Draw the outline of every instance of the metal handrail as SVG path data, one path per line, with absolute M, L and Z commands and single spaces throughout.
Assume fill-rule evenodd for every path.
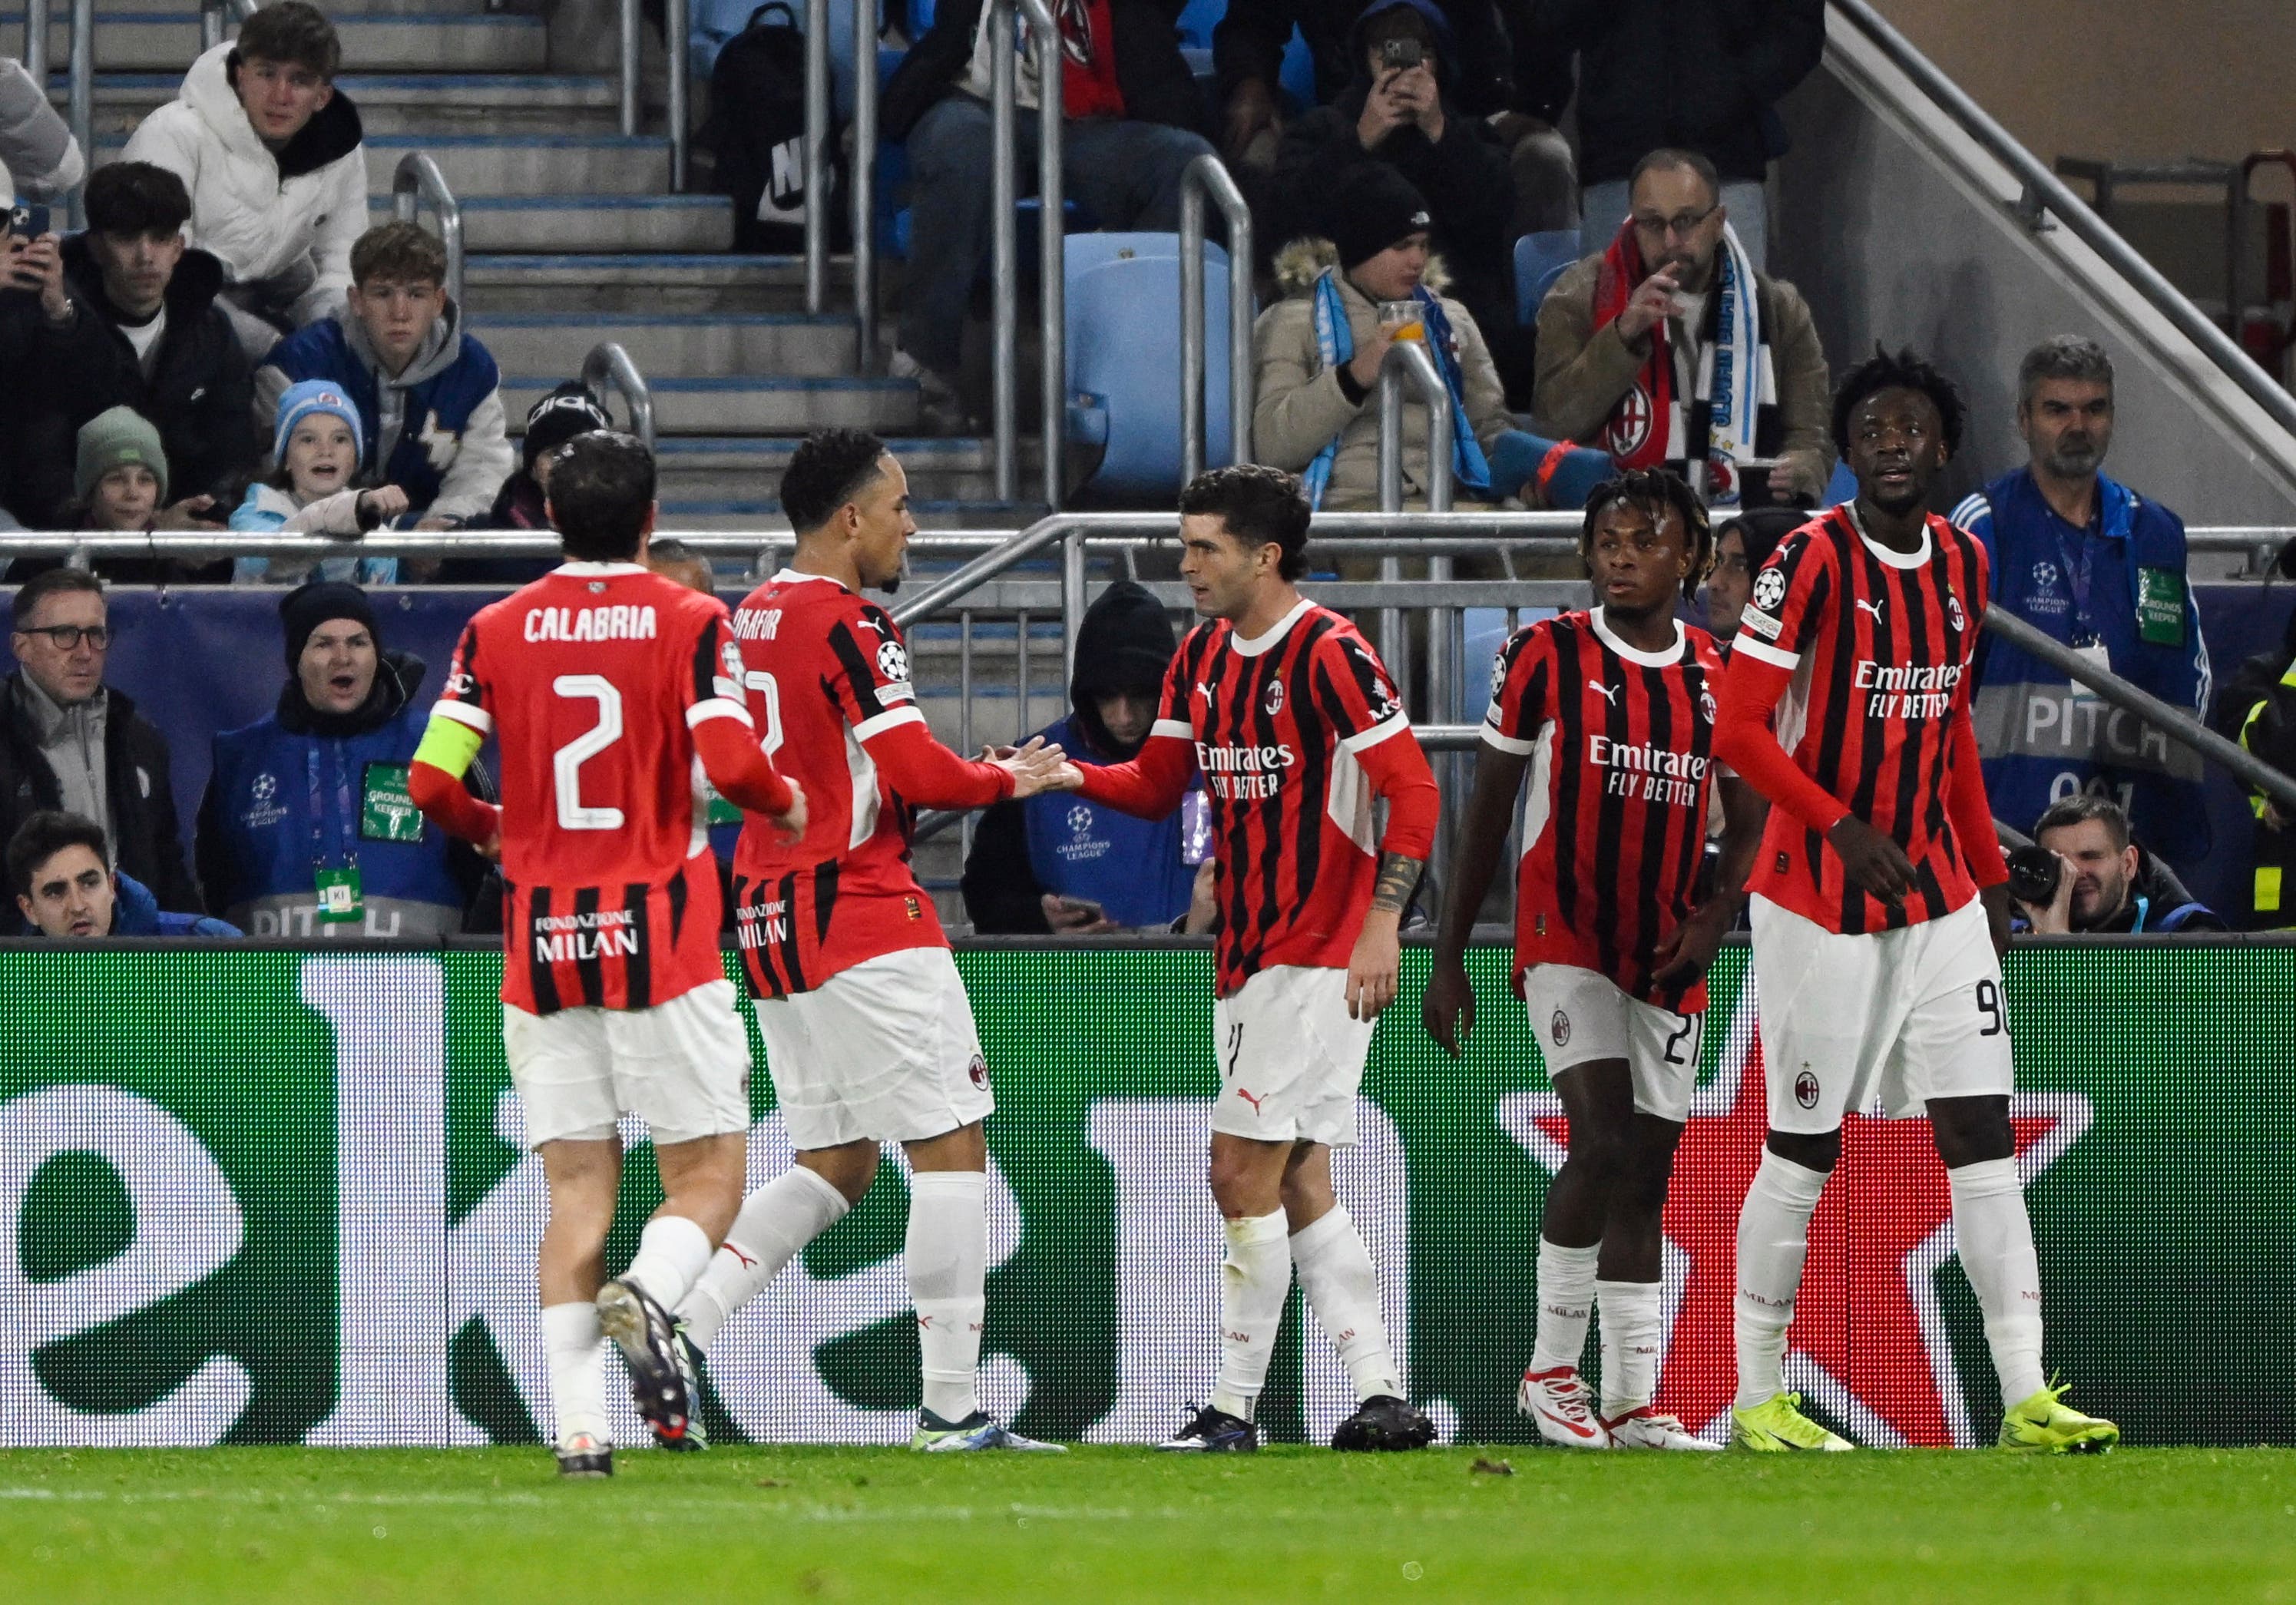
M 427 201 L 437 213 L 447 263 L 447 292 L 465 318 L 469 312 L 464 298 L 465 246 L 460 206 L 434 160 L 422 151 L 404 154 L 395 169 L 392 184 L 392 210 L 398 221 L 416 222 L 421 204 Z
M 1864 0 L 1830 0 L 1833 7 L 1915 85 L 1955 124 L 2010 172 L 2024 188 L 2023 213 L 2037 228 L 2046 214 L 2053 214 L 2197 348 L 2278 426 L 2296 434 L 2296 397 L 2282 388 L 2074 192 Z
M 996 498 L 1010 502 L 1017 495 L 1017 365 L 1016 73 L 1013 32 L 1015 10 L 1026 14 L 1037 67 L 1039 134 L 1038 166 L 1040 344 L 1044 501 L 1055 511 L 1062 502 L 1066 393 L 1064 340 L 1064 195 L 1062 155 L 1063 124 L 1061 33 L 1046 0 L 991 0 L 992 214 L 992 420 Z
M 1253 239 L 1250 210 L 1230 173 L 1216 155 L 1207 153 L 1193 160 L 1183 173 L 1179 219 L 1179 263 L 1181 276 L 1182 486 L 1202 471 L 1207 459 L 1207 320 L 1204 254 L 1206 247 L 1204 205 L 1207 195 L 1218 206 L 1226 226 L 1229 275 L 1230 463 L 1250 463 L 1255 374 L 1251 360 L 1253 321 Z
M 47 92 L 47 38 L 50 22 L 49 0 L 27 0 L 21 63 L 44 96 Z
M 690 149 L 690 60 L 688 43 L 690 26 L 688 0 L 666 0 L 664 27 L 666 58 L 666 116 L 672 149 L 671 192 L 683 193 L 687 188 Z
M 1428 512 L 1450 512 L 1454 494 L 1452 405 L 1449 393 L 1423 340 L 1397 340 L 1390 345 L 1378 376 L 1380 404 L 1378 473 L 1379 497 L 1382 512 L 1399 512 L 1403 507 L 1403 389 L 1408 381 L 1428 410 L 1428 464 L 1424 483 Z
M 95 22 L 93 0 L 71 0 L 69 56 L 68 124 L 86 169 L 92 171 L 96 160 L 93 135 L 93 43 Z M 72 192 L 69 209 L 74 227 L 85 225 L 85 182 Z M 44 94 L 46 87 L 43 80 L 39 87 Z
M 242 22 L 253 16 L 258 8 L 257 0 L 201 0 L 200 11 L 201 48 L 202 53 L 223 42 L 226 22 Z
M 857 334 L 857 373 L 865 377 L 877 372 L 874 168 L 877 158 L 879 78 L 876 66 L 881 23 L 877 0 L 856 0 L 854 44 L 856 66 L 853 102 L 853 164 L 850 176 L 851 260 L 854 314 Z
M 618 125 L 619 135 L 626 139 L 636 136 L 639 131 L 641 112 L 642 20 L 640 0 L 618 0 L 617 21 L 619 58 L 619 67 Z
M 807 313 L 818 316 L 824 311 L 830 250 L 828 206 L 832 109 L 828 0 L 806 0 L 804 29 L 804 118 L 803 168 L 806 200 L 804 228 L 805 292 Z
M 594 347 L 585 358 L 580 375 L 583 383 L 594 394 L 611 387 L 619 392 L 631 415 L 631 429 L 651 451 L 655 444 L 655 424 L 650 389 L 644 377 L 621 344 L 609 340 Z M 554 553 L 557 544 L 553 540 L 543 543 L 545 555 Z M 456 546 L 457 553 L 467 549 Z

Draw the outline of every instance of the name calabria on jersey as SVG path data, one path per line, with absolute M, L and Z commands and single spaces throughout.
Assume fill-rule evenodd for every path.
M 1781 1362 L 1803 1267 L 1808 1221 L 1840 1153 L 1842 1118 L 1879 1097 L 1892 1116 L 1927 1115 L 1948 1178 L 1957 1250 L 1980 1306 L 2004 1402 L 1999 1445 L 2030 1452 L 2104 1451 L 2119 1439 L 2112 1423 L 2073 1411 L 2044 1377 L 2039 1268 L 2017 1172 L 2009 1105 L 2014 1074 L 1999 961 L 2009 930 L 2005 867 L 1991 823 L 1970 714 L 1970 665 L 1987 600 L 1987 554 L 1975 538 L 1925 511 L 1933 486 L 1960 439 L 1964 411 L 1951 382 L 1911 353 L 1877 353 L 1845 377 L 1833 406 L 1833 431 L 1859 494 L 1785 536 L 1756 578 L 1722 689 L 1717 751 L 1773 805 L 1749 887 L 1770 1130 L 1739 1221 L 1735 1312 L 1738 1392 L 1732 1421 L 1738 1444 L 1755 1450 L 1849 1449 L 1782 1389 Z
M 1738 913 L 1762 817 L 1759 798 L 1715 763 L 1713 740 L 1720 659 L 1711 637 L 1674 617 L 1710 567 L 1712 543 L 1706 512 L 1681 478 L 1663 470 L 1630 471 L 1598 487 L 1587 502 L 1580 546 L 1599 605 L 1525 626 L 1500 651 L 1455 881 L 1445 905 L 1423 1013 L 1430 1034 L 1456 1057 L 1474 1020 L 1464 950 L 1523 792 L 1513 980 L 1570 1121 L 1568 1158 L 1546 1192 L 1537 1270 L 1538 1331 L 1517 1403 L 1546 1441 L 1574 1448 L 1717 1449 L 1655 1407 L 1662 1336 L 1661 1221 L 1674 1154 L 1696 1085 L 1706 1004 L 1705 974 Z M 1716 785 L 1720 785 L 1728 824 L 1715 895 L 1693 905 Z M 1603 1396 L 1598 1412 L 1577 1371 L 1591 1314 L 1600 1306 Z
M 1222 1083 L 1210 1123 L 1210 1187 L 1226 1224 L 1219 1373 L 1209 1403 L 1163 1448 L 1229 1453 L 1258 1448 L 1254 1414 L 1295 1267 L 1305 1296 L 1352 1378 L 1360 1405 L 1334 1432 L 1335 1449 L 1413 1449 L 1432 1441 L 1432 1426 L 1409 1402 L 1382 1321 L 1375 1267 L 1331 1184 L 1330 1146 L 1355 1142 L 1356 1101 L 1374 1021 L 1398 990 L 1399 921 L 1431 844 L 1439 804 L 1432 776 L 1383 666 L 1347 620 L 1298 594 L 1310 510 L 1297 479 L 1270 468 L 1242 464 L 1201 475 L 1181 495 L 1182 573 L 1203 617 L 1171 663 L 1148 741 L 1130 764 L 1070 770 L 1086 798 L 1148 819 L 1168 817 L 1201 772 L 1212 811 L 1218 921 L 1213 1041 Z M 1374 798 L 1390 805 L 1384 837 L 1374 833 Z
M 1038 741 L 986 762 L 965 761 L 934 741 L 916 704 L 906 644 L 890 615 L 860 593 L 898 585 L 914 524 L 903 469 L 873 435 L 839 429 L 808 437 L 791 456 L 780 496 L 798 537 L 791 564 L 746 599 L 735 616 L 747 706 L 777 764 L 807 790 L 811 820 L 796 841 L 747 820 L 734 862 L 738 946 L 795 1163 L 746 1200 L 708 1271 L 676 1307 L 678 1352 L 688 1377 L 717 1344 L 727 1319 L 868 1191 L 885 1142 L 902 1143 L 912 1171 L 905 1253 L 921 1347 L 922 1403 L 912 1446 L 931 1452 L 1054 1449 L 999 1424 L 980 1408 L 976 1377 L 985 1314 L 987 1150 L 982 1123 L 996 1107 L 987 1063 L 947 938 L 910 863 L 917 808 L 974 808 L 1047 789 L 1063 772 L 1062 753 Z
M 699 1403 L 681 1370 L 669 1312 L 703 1270 L 738 1206 L 749 1125 L 748 1051 L 717 949 L 721 903 L 696 766 L 721 795 L 789 830 L 804 828 L 804 798 L 768 761 L 741 696 L 743 668 L 723 604 L 647 571 L 641 561 L 653 518 L 655 472 L 651 453 L 629 436 L 596 431 L 561 446 L 552 463 L 549 508 L 568 560 L 552 573 L 479 611 L 463 633 L 449 677 L 411 767 L 410 794 L 430 818 L 501 860 L 510 888 L 503 987 L 504 1051 L 531 1146 L 542 1159 L 551 1204 L 537 1267 L 560 1470 L 570 1476 L 611 1473 L 601 1337 L 611 1337 L 627 1359 L 638 1412 L 665 1445 L 692 1446 Z M 602 1286 L 600 1270 L 622 1158 L 616 1120 L 627 1111 L 650 1126 L 666 1200 L 644 1228 L 629 1269 Z M 490 733 L 500 744 L 503 804 L 472 798 L 459 781 Z

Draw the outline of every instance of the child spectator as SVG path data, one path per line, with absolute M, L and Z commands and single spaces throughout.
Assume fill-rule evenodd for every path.
M 259 362 L 280 335 L 317 320 L 340 305 L 350 280 L 348 252 L 367 223 L 367 190 L 361 121 L 350 100 L 335 90 L 341 45 L 332 22 L 307 0 L 282 0 L 249 16 L 236 37 L 203 53 L 187 72 L 179 96 L 145 117 L 127 143 L 125 160 L 156 164 L 178 175 L 190 194 L 192 243 L 220 258 L 228 279 L 226 303 L 248 359 Z
M 168 465 L 157 429 L 131 408 L 123 405 L 110 408 L 82 426 L 78 434 L 75 480 L 75 528 L 111 532 L 143 532 L 150 530 L 168 489 Z
M 282 393 L 302 381 L 324 381 L 351 400 L 362 421 L 363 484 L 392 484 L 404 491 L 417 529 L 448 530 L 483 523 L 513 468 L 513 457 L 505 431 L 497 365 L 481 343 L 461 329 L 461 310 L 446 294 L 447 258 L 439 241 L 414 223 L 393 222 L 365 231 L 350 252 L 352 282 L 347 309 L 299 331 L 274 348 L 256 375 L 255 405 L 258 421 L 274 417 Z
M 362 421 L 357 406 L 324 381 L 308 381 L 287 389 L 278 404 L 275 453 L 280 465 L 270 479 L 250 487 L 246 499 L 230 518 L 230 528 L 250 532 L 281 531 L 354 538 L 406 511 L 406 492 L 391 484 L 361 491 L 354 483 L 362 461 Z M 348 580 L 355 571 L 360 583 L 395 583 L 396 558 L 278 559 L 251 556 L 236 560 L 234 583 L 300 583 L 316 569 L 319 579 Z

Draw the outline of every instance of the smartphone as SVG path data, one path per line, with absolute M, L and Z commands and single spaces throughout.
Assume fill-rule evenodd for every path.
M 1382 46 L 1382 62 L 1385 69 L 1406 69 L 1419 66 L 1423 59 L 1423 45 L 1417 37 L 1406 37 L 1385 39 Z
M 10 215 L 10 231 L 12 235 L 28 242 L 50 232 L 51 209 L 45 205 L 19 206 L 12 209 Z

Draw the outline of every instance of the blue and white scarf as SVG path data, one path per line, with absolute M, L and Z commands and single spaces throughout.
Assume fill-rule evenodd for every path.
M 1453 476 L 1456 487 L 1478 497 L 1488 497 L 1490 471 L 1464 407 L 1462 376 L 1456 353 L 1456 338 L 1439 299 L 1423 285 L 1414 290 L 1413 298 L 1420 306 L 1429 348 L 1449 395 L 1453 416 Z M 1324 369 L 1332 370 L 1354 360 L 1350 324 L 1339 287 L 1337 268 L 1325 268 L 1313 286 L 1313 320 L 1319 360 Z M 1320 509 L 1342 437 L 1336 435 L 1319 452 L 1301 476 L 1312 507 Z

